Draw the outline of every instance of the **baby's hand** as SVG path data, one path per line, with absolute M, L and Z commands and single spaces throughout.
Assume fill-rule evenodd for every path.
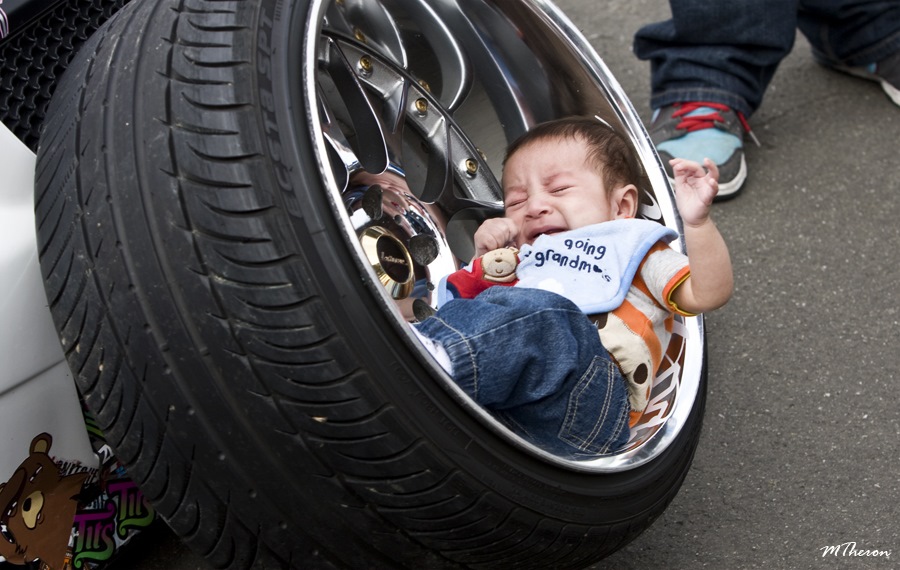
M 514 242 L 518 229 L 514 222 L 508 218 L 491 218 L 485 221 L 476 231 L 474 235 L 474 242 L 476 250 L 475 257 L 479 257 L 490 251 L 512 245 L 516 245 Z
M 718 192 L 718 182 L 719 172 L 714 162 L 709 159 L 704 159 L 705 169 L 695 162 L 684 159 L 677 158 L 670 160 L 675 180 L 675 194 L 677 207 L 684 223 L 690 225 L 698 225 L 704 222 L 708 217 L 709 211 L 714 199 Z

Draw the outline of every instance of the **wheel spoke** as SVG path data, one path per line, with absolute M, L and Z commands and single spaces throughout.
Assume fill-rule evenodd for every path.
M 380 114 L 373 105 L 358 79 L 356 72 L 342 52 L 330 38 L 325 38 L 323 51 L 328 55 L 322 58 L 324 67 L 333 82 L 349 113 L 349 117 L 356 135 L 357 156 L 363 168 L 370 172 L 383 172 L 388 166 L 388 151 L 385 143 L 386 135 L 379 119 Z M 366 65 L 365 60 L 357 60 L 364 73 Z
M 381 2 L 369 0 L 344 0 L 330 4 L 327 14 L 327 23 L 330 28 L 336 31 L 340 30 L 392 61 L 395 66 L 406 70 L 409 66 L 406 49 L 398 27 L 391 14 Z
M 337 122 L 333 114 L 326 103 L 326 98 L 320 85 L 317 90 L 319 95 L 319 101 L 318 105 L 323 135 L 328 145 L 329 159 L 340 193 L 347 188 L 350 173 L 362 167 L 360 162 Z

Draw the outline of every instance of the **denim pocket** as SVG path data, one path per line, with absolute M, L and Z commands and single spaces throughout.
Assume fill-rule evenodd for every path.
M 560 429 L 559 438 L 584 453 L 600 454 L 605 453 L 625 443 L 628 436 L 628 403 L 625 381 L 617 367 L 612 361 L 603 356 L 595 356 L 569 396 L 564 420 Z

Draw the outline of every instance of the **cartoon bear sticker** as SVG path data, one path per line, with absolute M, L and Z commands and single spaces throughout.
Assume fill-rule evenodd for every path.
M 80 493 L 88 474 L 80 473 L 64 476 L 48 454 L 53 438 L 45 432 L 36 436 L 31 442 L 30 453 L 5 484 L 0 484 L 0 554 L 10 563 L 23 565 L 39 560 L 50 570 L 60 570 L 64 562 Z

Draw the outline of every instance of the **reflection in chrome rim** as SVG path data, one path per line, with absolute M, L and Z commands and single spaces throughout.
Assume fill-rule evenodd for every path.
M 536 123 L 568 115 L 594 115 L 624 133 L 632 142 L 647 174 L 642 184 L 652 203 L 641 204 L 641 216 L 681 229 L 669 185 L 640 120 L 624 93 L 588 43 L 557 8 L 543 0 L 336 0 L 332 2 L 315 2 L 308 16 L 303 70 L 311 134 L 338 217 L 343 221 L 361 267 L 377 284 L 386 310 L 396 316 L 397 326 L 409 331 L 406 322 L 417 318 L 413 304 L 434 306 L 436 283 L 472 254 L 471 235 L 481 221 L 502 211 L 502 192 L 497 178 L 507 144 Z M 697 317 L 678 320 L 648 406 L 625 449 L 612 455 L 587 461 L 562 460 L 522 441 L 470 400 L 441 371 L 436 374 L 468 409 L 515 444 L 553 463 L 579 471 L 615 472 L 635 468 L 662 453 L 680 432 L 697 396 L 703 364 L 703 321 Z M 412 268 L 392 270 L 411 282 L 401 287 L 388 273 L 374 244 L 382 235 L 390 235 L 388 262 L 401 265 L 410 259 Z M 431 362 L 409 333 L 410 345 Z

